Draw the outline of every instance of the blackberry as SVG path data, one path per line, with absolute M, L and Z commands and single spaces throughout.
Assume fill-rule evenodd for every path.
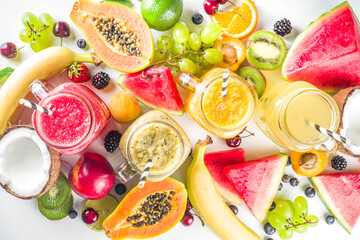
M 345 170 L 347 166 L 347 163 L 345 159 L 341 156 L 338 155 L 336 156 L 331 159 L 331 164 L 333 169 L 334 168 L 336 170 Z
M 273 29 L 275 33 L 281 36 L 284 36 L 290 33 L 292 29 L 291 23 L 288 19 L 284 18 L 278 21 L 274 24 L 274 29 Z
M 112 153 L 113 152 L 119 147 L 119 143 L 122 135 L 117 131 L 116 130 L 112 130 L 106 135 L 105 139 L 104 146 L 107 151 Z
M 81 39 L 77 40 L 77 46 L 80 48 L 85 48 L 87 44 L 87 43 L 85 39 Z
M 202 14 L 201 14 L 197 12 L 198 13 L 195 13 L 192 17 L 192 22 L 197 25 L 199 25 L 203 22 L 203 18 Z
M 108 86 L 110 82 L 110 78 L 108 74 L 102 71 L 100 71 L 94 75 L 92 79 L 92 83 L 95 88 L 100 90 L 103 89 Z

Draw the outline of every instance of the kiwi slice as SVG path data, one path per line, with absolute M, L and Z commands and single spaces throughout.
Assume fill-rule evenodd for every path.
M 42 208 L 51 209 L 57 209 L 64 205 L 68 200 L 71 193 L 71 189 L 69 184 L 68 181 L 65 176 L 61 174 L 57 179 L 55 184 L 44 194 L 38 198 L 37 199 L 39 204 Z
M 64 205 L 57 209 L 48 209 L 41 206 L 39 202 L 38 208 L 39 206 L 39 210 L 47 219 L 52 220 L 59 220 L 65 218 L 73 208 L 73 197 L 74 196 L 70 195 Z
M 248 49 L 246 55 L 248 60 L 250 64 L 260 69 L 267 70 L 273 70 L 281 67 L 285 59 L 286 54 L 287 50 L 286 49 L 286 45 L 283 39 L 279 36 L 271 32 L 265 31 L 258 31 L 252 35 L 249 39 L 247 45 Z
M 257 69 L 253 67 L 246 67 L 239 69 L 238 74 L 238 75 L 244 79 L 251 85 L 252 85 L 255 90 L 256 91 L 259 98 L 261 97 L 265 89 L 266 84 L 266 80 L 264 75 Z

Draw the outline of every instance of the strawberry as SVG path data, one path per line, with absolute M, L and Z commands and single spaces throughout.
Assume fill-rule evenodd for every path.
M 74 62 L 74 63 L 70 65 L 67 69 L 67 75 L 69 79 L 73 82 L 78 83 L 82 83 L 88 81 L 90 78 L 90 74 L 88 68 L 85 64 L 78 62 Z

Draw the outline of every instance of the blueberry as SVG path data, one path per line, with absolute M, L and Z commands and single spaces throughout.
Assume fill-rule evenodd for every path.
M 281 191 L 283 187 L 283 184 L 281 182 L 278 188 L 278 191 Z
M 282 180 L 284 183 L 288 183 L 290 180 L 290 176 L 285 174 L 284 176 L 283 174 Z
M 314 197 L 316 193 L 315 189 L 311 187 L 307 187 L 305 190 L 305 195 L 309 198 L 313 198 Z
M 72 219 L 75 219 L 78 215 L 77 211 L 73 210 L 72 209 L 69 213 L 69 217 Z
M 124 194 L 126 191 L 126 187 L 125 185 L 120 183 L 121 184 L 117 184 L 115 188 L 115 192 L 120 195 Z
M 291 164 L 291 160 L 289 155 L 286 166 L 290 166 Z
M 276 207 L 276 203 L 274 202 L 273 202 L 270 207 L 269 210 L 269 211 L 273 211 Z
M 80 48 L 85 48 L 87 44 L 87 43 L 85 39 L 81 39 L 77 40 L 77 46 Z
M 198 13 L 196 13 L 192 16 L 192 20 L 194 24 L 199 25 L 203 22 L 203 18 L 202 14 Z
M 298 186 L 299 182 L 300 181 L 296 178 L 291 178 L 290 181 L 290 185 L 294 187 Z
M 275 240 L 272 238 L 267 238 L 264 240 Z
M 328 225 L 332 225 L 335 221 L 335 217 L 331 215 L 327 215 L 325 218 L 325 220 Z
M 238 214 L 238 210 L 237 206 L 233 205 L 229 205 L 229 207 L 233 212 L 236 216 Z
M 271 225 L 270 223 L 266 223 L 264 226 L 264 230 L 267 235 L 271 235 L 275 233 L 276 229 L 272 226 Z

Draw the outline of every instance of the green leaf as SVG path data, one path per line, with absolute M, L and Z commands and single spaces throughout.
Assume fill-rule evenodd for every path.
M 125 5 L 132 5 L 132 4 L 131 0 L 105 0 L 105 2 L 109 3 L 113 2 L 114 3 L 119 3 Z
M 0 72 L 0 84 L 6 83 L 5 82 L 15 69 L 14 69 L 10 67 L 7 67 L 3 69 Z

